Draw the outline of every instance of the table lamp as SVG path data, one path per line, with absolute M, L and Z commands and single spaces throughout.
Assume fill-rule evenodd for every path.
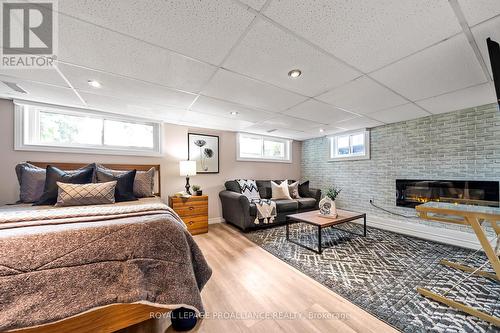
M 186 183 L 185 187 L 188 194 L 191 194 L 189 180 L 189 176 L 197 175 L 196 174 L 196 161 L 192 161 L 188 160 L 186 161 L 180 161 L 179 165 L 180 175 L 181 176 L 185 176 L 186 178 Z

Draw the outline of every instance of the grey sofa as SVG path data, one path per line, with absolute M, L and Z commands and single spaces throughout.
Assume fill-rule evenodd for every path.
M 321 197 L 321 190 L 304 187 L 299 188 L 299 194 L 301 198 L 292 200 L 276 200 L 277 215 L 273 224 L 265 224 L 261 223 L 257 225 L 254 222 L 257 212 L 255 204 L 249 202 L 248 198 L 240 193 L 240 188 L 238 183 L 234 180 L 225 182 L 225 186 L 226 190 L 220 192 L 219 195 L 222 205 L 223 217 L 225 221 L 236 226 L 245 232 L 253 229 L 284 224 L 287 215 L 302 212 L 318 209 L 319 201 Z M 256 182 L 261 198 L 266 199 L 271 199 L 271 180 L 256 180 Z M 274 180 L 279 184 L 283 180 Z M 289 184 L 295 181 L 289 180 Z

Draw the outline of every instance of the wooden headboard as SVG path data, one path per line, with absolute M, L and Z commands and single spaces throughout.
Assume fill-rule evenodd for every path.
M 161 194 L 161 179 L 160 166 L 159 164 L 153 165 L 131 164 L 115 164 L 97 163 L 103 166 L 110 169 L 117 170 L 129 171 L 134 169 L 138 171 L 147 171 L 152 168 L 155 168 L 155 189 L 157 189 L 155 195 L 160 196 Z M 38 162 L 28 161 L 28 163 L 44 169 L 49 165 L 56 167 L 62 170 L 74 170 L 85 166 L 91 163 L 71 163 L 49 162 Z

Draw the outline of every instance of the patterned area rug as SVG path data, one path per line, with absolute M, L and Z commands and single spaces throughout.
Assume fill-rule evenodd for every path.
M 285 240 L 285 226 L 251 232 L 244 235 L 266 250 L 382 320 L 404 332 L 500 332 L 499 328 L 482 321 L 420 296 L 416 291 L 416 286 L 426 287 L 436 292 L 444 292 L 464 277 L 465 273 L 440 265 L 438 261 L 442 259 L 473 264 L 484 263 L 487 259 L 482 252 L 469 259 L 473 251 L 406 236 L 374 228 L 369 228 L 367 237 L 358 236 L 339 229 L 362 233 L 362 226 L 351 223 L 323 230 L 323 246 L 330 246 L 320 255 Z M 455 300 L 476 307 L 489 314 L 500 316 L 500 284 L 481 277 L 472 277 L 448 294 Z M 313 248 L 317 247 L 317 231 L 307 224 L 294 224 L 291 228 L 291 237 L 296 240 Z

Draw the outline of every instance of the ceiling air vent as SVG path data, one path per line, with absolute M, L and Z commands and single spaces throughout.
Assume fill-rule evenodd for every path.
M 28 92 L 26 91 L 20 87 L 15 83 L 6 81 L 0 81 L 3 83 L 11 89 L 17 92 L 25 94 Z
M 271 129 L 269 130 L 265 131 L 268 133 L 270 133 L 275 132 L 277 129 Z

